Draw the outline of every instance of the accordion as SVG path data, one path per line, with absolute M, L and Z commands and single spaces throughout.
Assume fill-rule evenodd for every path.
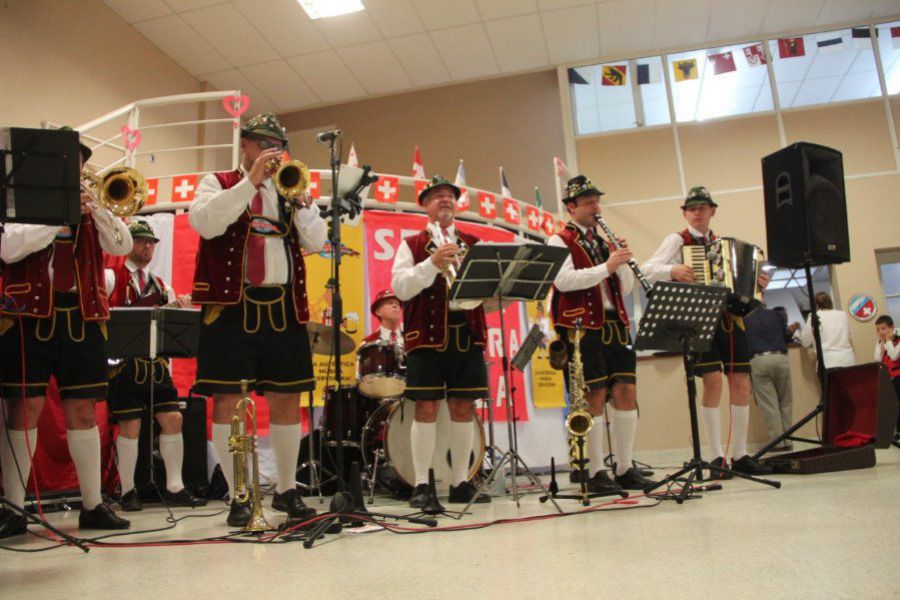
M 705 245 L 687 245 L 682 248 L 683 263 L 692 269 L 695 282 L 705 285 L 727 287 L 731 292 L 728 296 L 727 307 L 729 311 L 740 316 L 746 315 L 761 303 L 762 293 L 758 288 L 757 281 L 764 258 L 763 250 L 752 244 L 733 238 L 718 238 Z

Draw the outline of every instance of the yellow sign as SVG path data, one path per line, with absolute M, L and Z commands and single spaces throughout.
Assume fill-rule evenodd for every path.
M 563 373 L 550 367 L 548 350 L 549 344 L 557 337 L 552 327 L 549 311 L 549 298 L 545 301 L 527 302 L 528 330 L 535 324 L 539 325 L 544 334 L 544 339 L 532 357 L 531 363 L 532 381 L 532 395 L 535 408 L 558 408 L 566 406 Z

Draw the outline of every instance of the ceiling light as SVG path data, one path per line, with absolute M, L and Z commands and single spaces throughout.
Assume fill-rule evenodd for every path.
M 311 19 L 317 19 L 336 16 L 361 11 L 365 8 L 360 0 L 298 0 L 303 9 L 304 9 Z

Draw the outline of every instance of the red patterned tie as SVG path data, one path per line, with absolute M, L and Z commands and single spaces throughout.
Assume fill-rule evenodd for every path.
M 53 264 L 53 290 L 56 292 L 69 292 L 75 284 L 75 272 L 74 247 L 74 243 L 60 242 L 58 241 L 54 243 Z
M 396 345 L 398 339 L 397 336 L 396 330 L 392 330 L 391 333 L 390 338 L 390 342 L 392 345 Z
M 146 279 L 144 273 L 142 269 L 138 269 L 137 273 L 138 275 L 138 279 L 139 295 L 142 295 L 146 287 Z
M 253 234 L 251 230 L 247 244 L 247 279 L 253 285 L 261 285 L 265 278 L 265 238 L 261 236 Z M 255 216 L 262 214 L 262 186 L 259 186 L 252 200 L 250 207 L 251 219 Z

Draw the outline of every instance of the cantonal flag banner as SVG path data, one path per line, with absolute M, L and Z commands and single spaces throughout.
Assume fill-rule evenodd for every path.
M 805 55 L 804 37 L 793 37 L 791 38 L 782 38 L 778 39 L 779 54 L 779 58 L 783 59 L 797 57 L 801 57 Z
M 868 27 L 858 27 L 851 29 L 852 44 L 854 49 L 871 49 L 872 47 L 871 33 Z M 876 28 L 876 38 L 878 35 L 878 31 Z
M 651 63 L 647 64 L 637 64 L 637 83 L 641 85 L 657 83 L 661 82 L 662 78 L 662 70 L 660 64 Z
M 607 65 L 602 67 L 602 85 L 607 86 L 624 86 L 626 82 L 627 65 Z
M 819 52 L 823 54 L 828 54 L 840 52 L 844 50 L 844 45 L 842 36 L 840 32 L 829 32 L 831 33 L 820 34 L 816 36 L 816 41 Z
M 680 82 L 698 79 L 697 59 L 693 58 L 687 59 L 673 61 L 672 63 L 674 74 L 674 78 L 676 82 Z
M 892 27 L 890 28 L 892 43 L 892 48 L 896 49 L 900 48 L 900 27 Z
M 744 47 L 743 50 L 748 65 L 752 67 L 765 65 L 767 62 L 762 42 L 754 45 Z
M 722 53 L 712 54 L 708 56 L 708 61 L 712 63 L 715 75 L 719 75 L 736 71 L 736 66 L 732 52 L 728 51 Z

